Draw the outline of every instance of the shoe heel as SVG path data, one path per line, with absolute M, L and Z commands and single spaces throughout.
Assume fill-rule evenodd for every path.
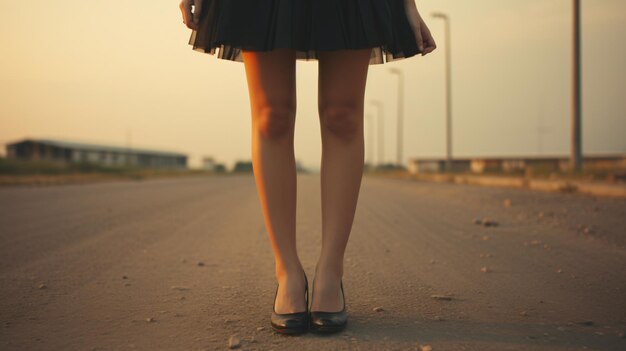
M 304 275 L 305 281 L 305 311 L 303 312 L 288 313 L 280 314 L 275 312 L 275 305 L 278 289 L 278 285 L 277 285 L 271 317 L 271 327 L 277 332 L 282 334 L 293 335 L 301 334 L 307 331 L 309 326 L 309 313 L 308 304 L 309 300 L 308 281 L 305 273 Z

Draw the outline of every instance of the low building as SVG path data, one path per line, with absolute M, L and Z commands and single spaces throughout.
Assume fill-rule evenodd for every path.
M 144 168 L 187 168 L 187 155 L 182 153 L 159 150 L 88 143 L 51 139 L 33 139 L 29 138 L 6 144 L 7 158 L 23 160 L 42 160 L 58 162 L 88 162 L 108 166 L 128 166 Z
M 446 162 L 445 158 L 421 158 L 417 159 L 410 159 L 408 167 L 409 172 L 413 174 L 420 173 L 430 173 L 443 172 L 446 166 Z M 452 170 L 456 172 L 463 172 L 468 171 L 471 167 L 471 159 L 453 159 L 451 163 Z
M 486 157 L 456 158 L 452 160 L 452 167 L 455 172 L 462 171 L 460 172 L 469 171 L 473 173 L 504 172 L 513 173 L 522 173 L 529 170 L 544 172 L 562 172 L 568 170 L 570 162 L 569 157 L 561 156 L 542 155 L 544 156 L 521 156 L 499 157 Z M 586 170 L 604 170 L 613 171 L 626 170 L 626 154 L 608 154 L 586 155 L 583 158 L 583 168 Z M 414 174 L 418 173 L 441 172 L 445 171 L 445 158 L 416 158 L 409 160 L 408 168 L 410 173 Z
M 252 161 L 237 161 L 234 166 L 232 172 L 253 172 L 253 165 Z
M 226 172 L 226 166 L 222 163 L 217 163 L 213 157 L 205 156 L 207 157 L 203 157 L 202 162 L 202 170 L 217 173 L 222 173 Z
M 470 159 L 470 169 L 472 173 L 484 173 L 488 172 L 501 170 L 503 165 L 503 159 L 485 158 L 479 158 L 475 159 Z
M 203 157 L 202 162 L 202 169 L 208 171 L 215 171 L 216 167 L 216 165 L 215 161 L 213 157 Z

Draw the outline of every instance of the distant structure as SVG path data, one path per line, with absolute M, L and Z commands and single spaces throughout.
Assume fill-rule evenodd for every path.
M 565 156 L 515 156 L 511 157 L 486 157 L 456 158 L 452 160 L 452 171 L 457 172 L 485 173 L 492 172 L 499 172 L 522 173 L 533 170 L 546 171 L 567 171 L 570 166 L 570 159 Z M 616 171 L 619 170 L 626 170 L 626 154 L 605 154 L 603 155 L 585 155 L 583 162 L 583 167 L 587 169 Z M 408 169 L 411 174 L 434 172 L 444 172 L 446 159 L 442 158 L 414 158 L 409 161 Z
M 296 172 L 301 173 L 310 173 L 310 170 L 303 165 L 300 161 L 301 160 L 296 160 Z
M 181 153 L 149 149 L 135 148 L 60 140 L 50 139 L 33 139 L 29 138 L 6 144 L 7 159 L 32 160 L 42 160 L 60 162 L 88 162 L 108 166 L 128 166 L 144 168 L 158 168 L 181 169 L 187 168 L 187 155 Z
M 213 157 L 210 157 L 206 156 L 208 157 L 203 157 L 202 162 L 202 170 L 213 172 L 225 172 L 226 170 L 225 165 L 221 163 L 216 163 Z
M 235 173 L 239 172 L 248 173 L 253 172 L 253 166 L 252 161 L 245 160 L 247 161 L 237 161 L 234 166 L 232 170 L 232 172 L 236 172 Z M 295 165 L 296 163 L 296 172 L 301 173 L 310 173 L 309 169 L 305 168 L 299 160 L 296 160 Z
M 202 169 L 205 170 L 210 171 L 214 171 L 216 166 L 216 165 L 215 161 L 213 157 L 203 157 L 202 162 Z
M 253 166 L 251 161 L 237 161 L 234 166 L 232 170 L 232 172 L 253 172 Z

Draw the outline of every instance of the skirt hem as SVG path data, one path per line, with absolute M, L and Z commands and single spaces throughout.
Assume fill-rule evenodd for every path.
M 318 52 L 322 51 L 359 50 L 370 48 L 372 49 L 369 64 L 372 65 L 389 63 L 412 57 L 421 53 L 419 50 L 412 51 L 403 53 L 403 52 L 393 54 L 389 52 L 382 46 L 374 46 L 326 49 L 314 49 L 308 50 L 295 48 L 291 46 L 276 46 L 269 49 L 242 49 L 242 47 L 225 44 L 219 44 L 209 47 L 205 47 L 197 46 L 190 42 L 193 50 L 202 53 L 209 54 L 223 60 L 243 63 L 243 50 L 247 50 L 259 52 L 268 52 L 277 49 L 293 49 L 296 53 L 296 60 L 301 61 L 315 61 L 319 60 L 319 56 Z

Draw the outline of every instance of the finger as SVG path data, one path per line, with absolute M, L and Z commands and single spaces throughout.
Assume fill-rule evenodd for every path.
M 199 23 L 201 14 L 202 12 L 203 0 L 195 0 L 194 2 L 193 21 L 196 25 Z
M 434 40 L 430 35 L 426 41 L 426 46 L 424 52 L 424 54 L 426 54 L 430 53 L 436 49 L 436 44 Z
M 434 51 L 436 47 L 432 46 L 427 46 L 424 51 L 423 54 L 424 55 L 426 55 Z
M 423 44 L 424 48 L 422 52 L 422 56 L 426 55 L 434 50 L 434 40 L 430 32 L 427 27 L 423 27 L 422 37 L 423 39 Z
M 423 52 L 424 50 L 424 46 L 423 39 L 421 31 L 421 28 L 418 27 L 415 31 L 416 43 L 420 52 Z
M 188 9 L 188 1 L 183 0 L 183 1 L 180 2 L 179 6 L 179 10 L 180 8 L 183 19 L 183 23 L 187 24 L 190 13 L 190 9 Z
M 192 29 L 196 29 L 193 20 L 191 9 L 191 3 L 188 1 L 183 1 L 180 3 L 180 7 L 183 17 L 183 23 L 185 23 L 188 28 Z

